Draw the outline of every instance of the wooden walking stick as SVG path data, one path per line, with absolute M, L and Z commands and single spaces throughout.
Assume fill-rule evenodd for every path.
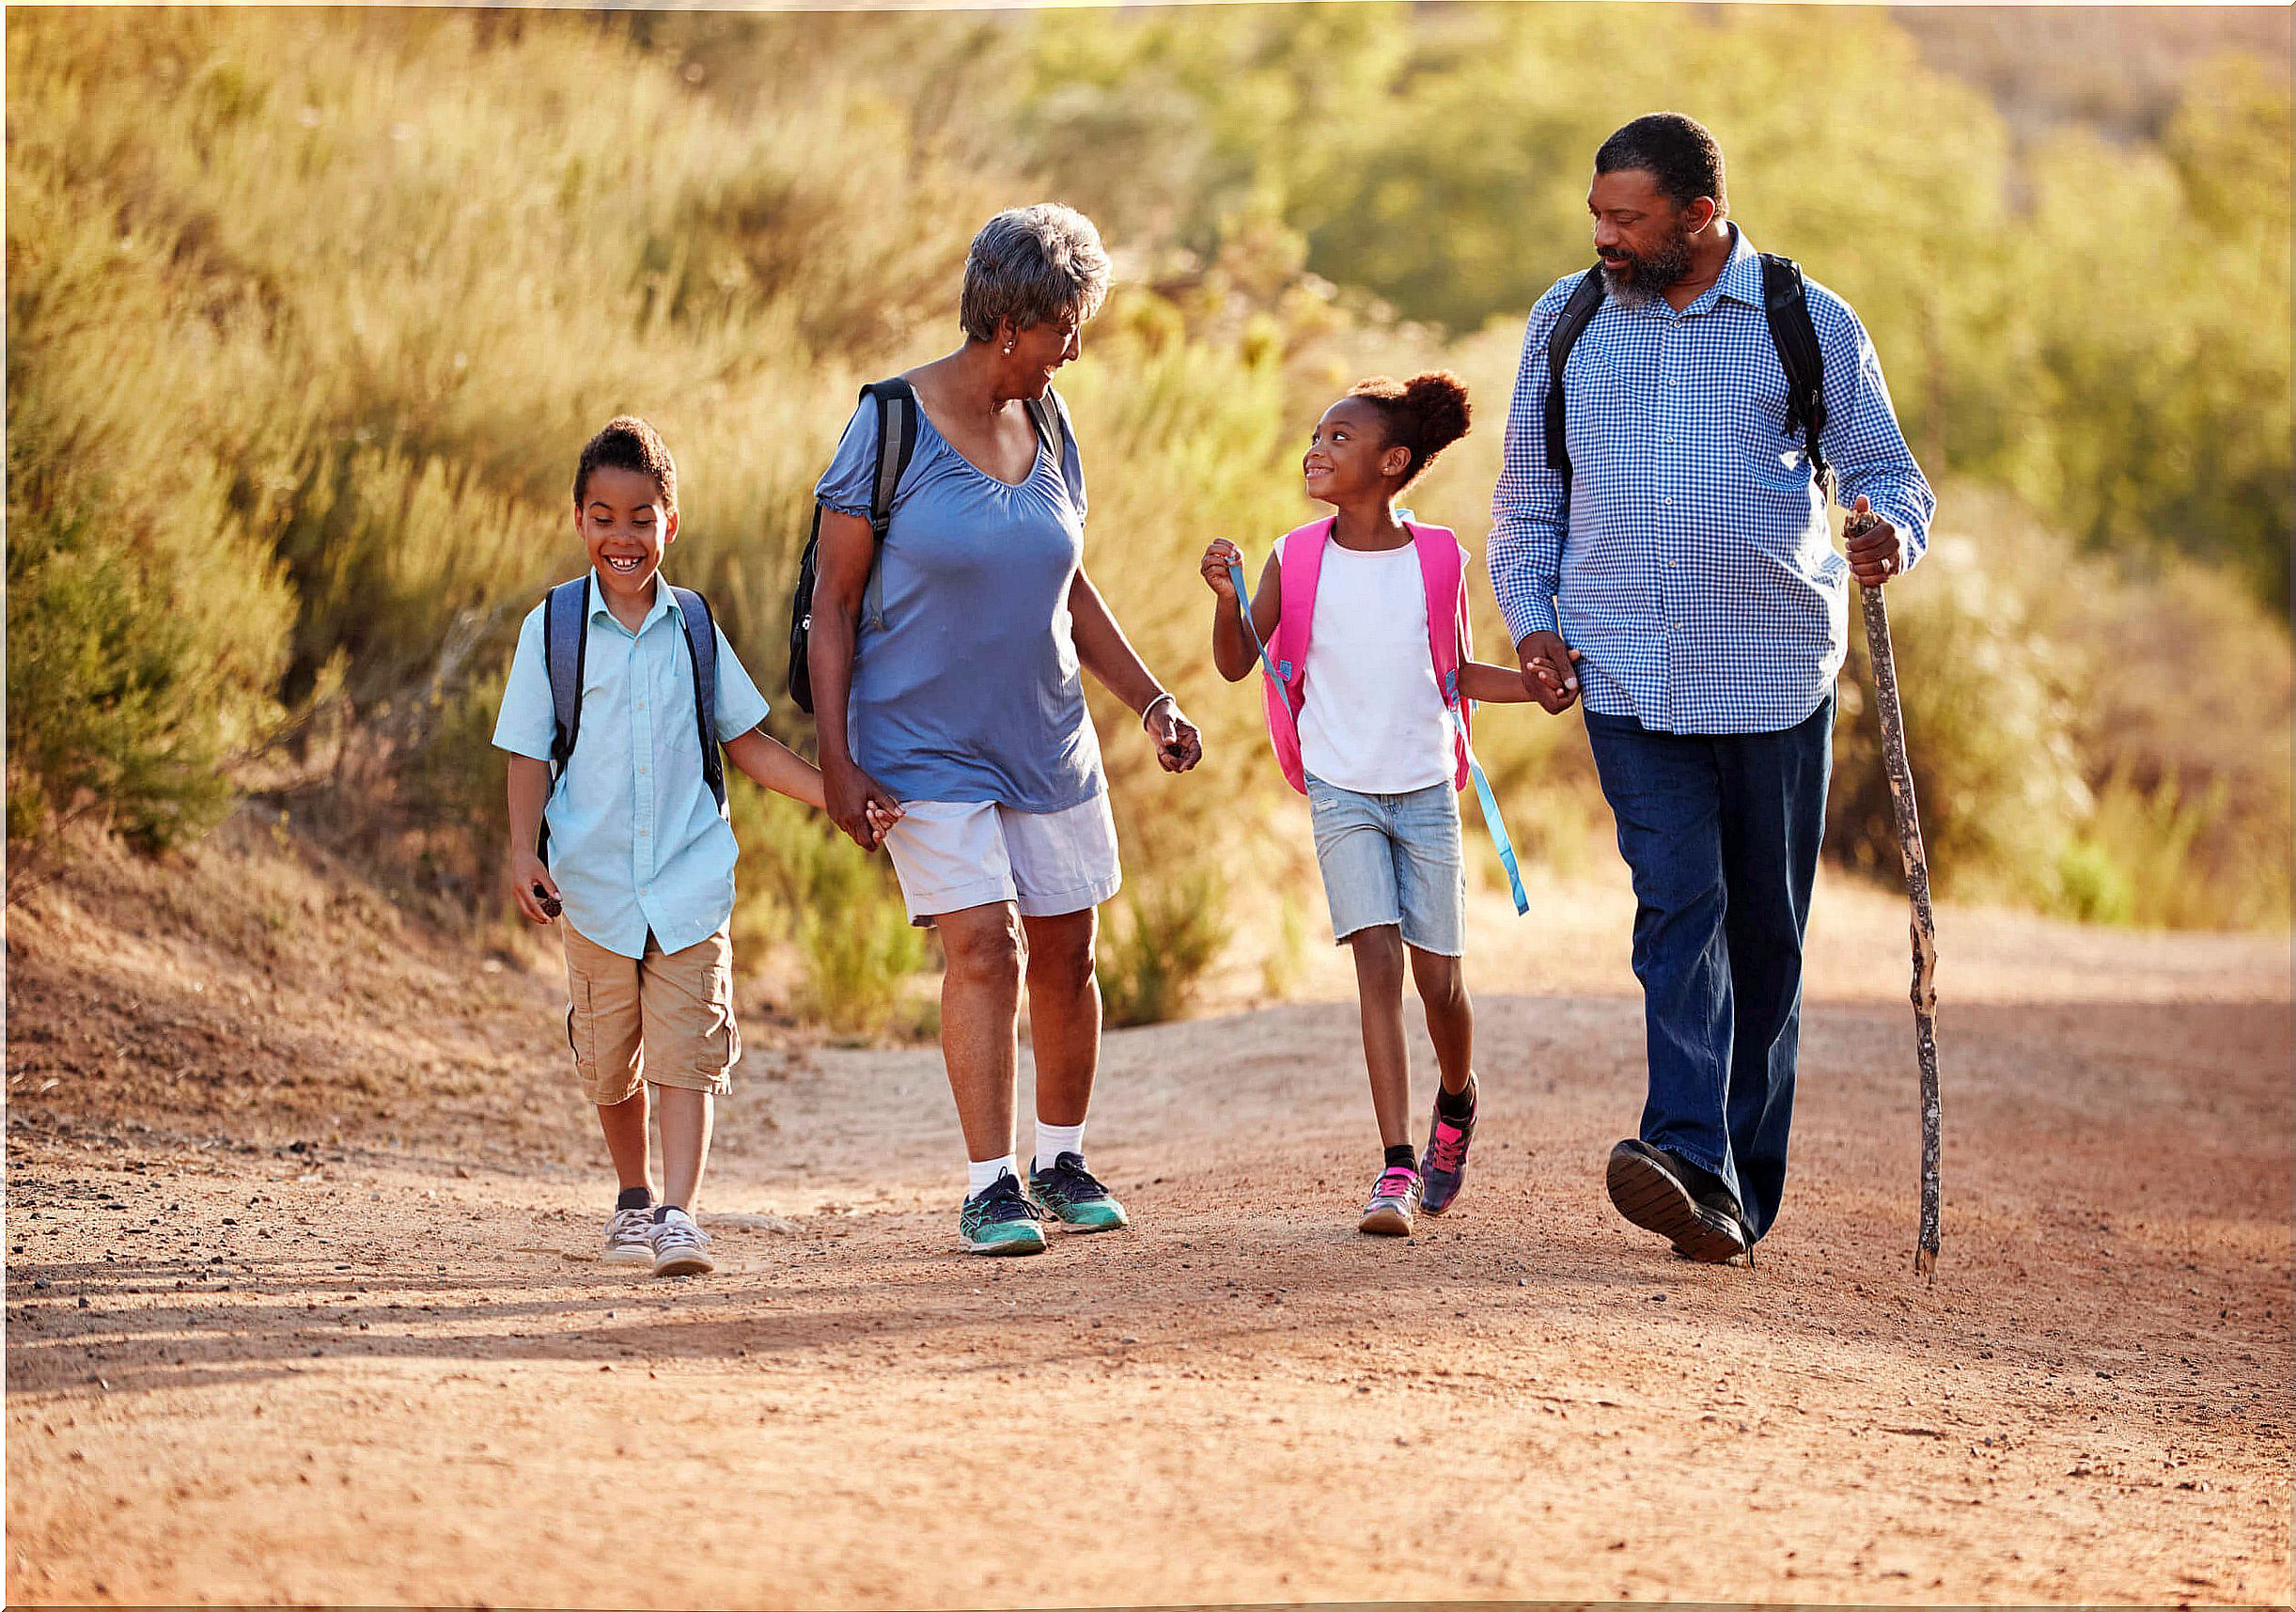
M 1914 1266 L 1916 1273 L 1932 1278 L 1940 1240 L 1941 1103 L 1934 1029 L 1936 949 L 1929 871 L 1906 748 L 1886 605 L 1880 587 L 1861 587 L 1863 613 L 1882 730 L 1882 752 L 1911 907 L 1912 986 L 1920 1086 L 1922 1132 L 1920 1222 Z M 1854 538 L 1878 523 L 1878 518 L 1861 509 L 1845 525 L 1845 538 Z

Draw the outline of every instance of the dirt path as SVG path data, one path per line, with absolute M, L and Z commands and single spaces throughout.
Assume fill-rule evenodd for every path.
M 1947 1241 L 1934 1289 L 1910 1276 L 1915 1146 L 1898 907 L 1852 889 L 1821 892 L 1793 1184 L 1757 1271 L 1689 1267 L 1616 1222 L 1600 1192 L 1600 1162 L 1640 1102 L 1640 1011 L 1623 970 L 1623 897 L 1601 886 L 1546 893 L 1567 945 L 1476 917 L 1486 1121 L 1459 1211 L 1408 1244 L 1357 1237 L 1348 1213 L 1376 1162 L 1349 1003 L 1293 1004 L 1111 1036 L 1092 1150 L 1138 1224 L 1023 1261 L 970 1260 L 954 1251 L 954 1119 L 931 1052 L 767 1051 L 729 1111 L 710 1207 L 724 1267 L 708 1281 L 656 1283 L 591 1261 L 601 1200 L 579 1116 L 557 1109 L 545 977 L 508 971 L 485 1016 L 503 1110 L 531 1119 L 515 1160 L 485 1164 L 451 1102 L 427 1131 L 389 1088 L 395 1135 L 322 1122 L 235 1144 L 195 1122 L 140 1133 L 18 1091 L 8 1194 L 8 1594 L 11 1602 L 462 1602 L 571 1605 L 1062 1605 L 1447 1598 L 2242 1603 L 2289 1600 L 2290 1025 L 2285 947 L 2269 941 L 2098 934 L 1985 913 L 1946 913 Z M 73 1056 L 61 987 L 19 941 L 11 1032 L 45 1020 L 50 1056 Z M 364 1031 L 428 1061 L 436 1043 L 408 1022 Z M 45 911 L 19 927 L 59 946 L 64 920 Z

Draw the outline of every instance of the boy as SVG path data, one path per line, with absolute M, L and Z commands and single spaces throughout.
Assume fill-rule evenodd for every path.
M 656 1276 L 711 1271 L 711 1241 L 692 1218 L 711 1137 L 712 1098 L 726 1093 L 741 1047 L 733 1012 L 729 933 L 736 843 L 721 804 L 722 773 L 708 757 L 695 706 L 709 638 L 715 641 L 714 733 L 726 759 L 758 784 L 821 808 L 824 795 L 819 771 L 758 728 L 769 708 L 705 608 L 690 608 L 659 575 L 662 556 L 678 534 L 677 469 L 659 434 L 641 418 L 615 418 L 583 448 L 573 483 L 574 524 L 591 564 L 588 578 L 559 595 L 564 613 L 581 604 L 581 626 L 559 623 L 561 691 L 580 694 L 563 725 L 551 674 L 549 603 L 524 619 L 492 743 L 509 754 L 507 879 L 522 913 L 538 925 L 562 915 L 570 995 L 567 1031 L 584 1092 L 594 1104 L 621 1185 L 601 1254 L 607 1262 L 648 1265 Z M 648 1087 L 659 1091 L 664 1192 L 655 1203 L 649 1166 Z M 538 846 L 546 826 L 548 862 Z

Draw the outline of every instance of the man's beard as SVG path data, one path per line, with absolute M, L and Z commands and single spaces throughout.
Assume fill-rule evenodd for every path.
M 1601 265 L 1602 280 L 1609 294 L 1625 307 L 1639 307 L 1689 274 L 1693 255 L 1687 232 L 1678 227 L 1664 244 L 1649 255 L 1631 255 L 1623 270 Z

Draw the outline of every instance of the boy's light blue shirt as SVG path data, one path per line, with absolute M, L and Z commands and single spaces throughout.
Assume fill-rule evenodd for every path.
M 592 573 L 587 587 L 588 637 L 583 665 L 583 700 L 576 746 L 545 807 L 550 870 L 560 890 L 566 920 L 595 944 L 630 958 L 643 957 L 649 929 L 664 951 L 677 951 L 710 937 L 731 916 L 736 840 L 704 777 L 695 703 L 695 683 L 679 608 L 658 574 L 653 603 L 635 634 L 614 618 Z M 544 638 L 544 608 L 538 604 L 523 624 L 492 743 L 515 755 L 548 760 L 555 727 Z M 722 742 L 756 728 L 770 709 L 721 631 L 718 636 L 716 729 Z

